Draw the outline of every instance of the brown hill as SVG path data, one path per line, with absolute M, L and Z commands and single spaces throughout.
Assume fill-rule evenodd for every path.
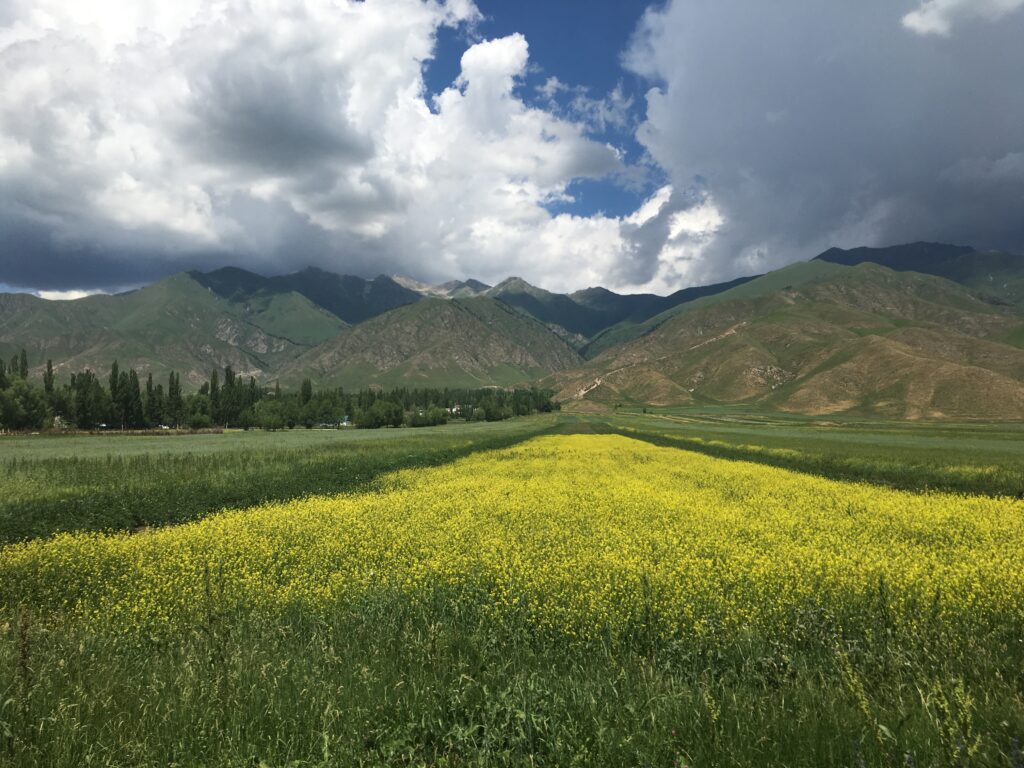
M 627 402 L 677 406 L 693 402 L 742 402 L 813 414 L 848 412 L 903 418 L 1024 418 L 1024 351 L 1006 342 L 1017 337 L 1024 322 L 1019 310 L 987 302 L 965 287 L 944 279 L 867 264 L 853 267 L 830 265 L 825 270 L 811 263 L 780 270 L 667 319 L 640 338 L 608 350 L 579 369 L 552 377 L 563 401 Z M 760 279 L 777 285 L 783 273 L 785 284 L 775 290 L 759 291 Z
M 281 379 L 291 382 L 307 375 L 317 381 L 350 387 L 366 385 L 464 387 L 523 384 L 580 364 L 580 356 L 542 323 L 494 299 L 477 297 L 462 299 L 427 298 L 392 311 L 351 328 L 306 353 L 284 369 Z

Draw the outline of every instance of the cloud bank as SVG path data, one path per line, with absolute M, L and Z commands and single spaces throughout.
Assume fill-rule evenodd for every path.
M 275 272 L 311 264 L 354 273 L 405 271 L 430 280 L 470 274 L 494 279 L 514 269 L 556 286 L 602 279 L 623 248 L 615 219 L 549 215 L 545 205 L 565 197 L 570 181 L 617 173 L 623 167 L 616 149 L 588 137 L 584 124 L 528 105 L 513 92 L 528 63 L 528 42 L 520 35 L 479 42 L 465 50 L 458 79 L 434 99 L 425 92 L 422 73 L 441 27 L 471 25 L 480 15 L 469 1 L 380 0 L 140 3 L 33 1 L 12 5 L 0 36 L 0 280 L 43 289 L 70 290 L 131 283 L 181 268 L 239 262 L 252 268 Z
M 1012 13 L 1020 0 L 928 0 L 922 4 L 872 0 L 850 3 L 808 3 L 800 0 L 760 3 L 747 0 L 679 0 L 648 10 L 623 63 L 655 85 L 647 94 L 647 117 L 638 134 L 655 162 L 665 169 L 677 189 L 694 188 L 712 200 L 721 222 L 696 259 L 676 265 L 682 280 L 698 282 L 764 270 L 816 254 L 830 246 L 879 245 L 926 239 L 1024 251 L 1024 87 L 1024 13 Z M 1000 23 L 955 24 L 998 19 Z M 675 200 L 660 215 L 670 216 Z
M 1024 251 L 1024 47 L 1024 0 L 864 0 L 858 3 L 756 2 L 752 0 L 679 0 L 649 8 L 622 59 L 624 68 L 650 85 L 641 105 L 617 88 L 605 100 L 553 76 L 529 95 L 522 86 L 531 61 L 528 41 L 520 34 L 481 40 L 473 35 L 482 16 L 471 0 L 141 0 L 128 4 L 99 0 L 10 0 L 0 8 L 0 282 L 45 291 L 82 291 L 136 284 L 182 269 L 239 265 L 269 274 L 313 265 L 358 275 L 400 271 L 428 281 L 470 276 L 493 281 L 514 273 L 555 290 L 602 284 L 614 288 L 663 290 L 763 271 L 837 245 L 881 244 L 920 238 Z M 580 178 L 627 184 L 658 179 L 637 211 L 626 216 L 555 214 Z M 438 94 L 427 93 L 423 75 L 443 27 L 467 34 L 459 75 Z M 646 155 L 632 166 L 604 134 L 632 130 L 634 109 L 644 116 L 636 134 Z

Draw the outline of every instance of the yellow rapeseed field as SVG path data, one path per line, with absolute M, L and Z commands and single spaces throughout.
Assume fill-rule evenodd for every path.
M 845 624 L 883 620 L 900 629 L 913 630 L 918 622 L 940 622 L 954 632 L 970 633 L 1021 621 L 1024 611 L 1024 503 L 1008 499 L 900 492 L 864 484 L 833 481 L 750 463 L 727 461 L 614 436 L 578 435 L 535 439 L 510 449 L 478 454 L 440 468 L 403 471 L 385 477 L 374 492 L 307 499 L 223 513 L 192 524 L 131 535 L 64 535 L 0 549 L 0 601 L 8 605 L 24 603 L 53 617 L 117 631 L 164 632 L 189 627 L 213 612 L 238 610 L 272 618 L 292 608 L 325 616 L 347 601 L 390 590 L 414 600 L 440 589 L 452 599 L 479 600 L 497 616 L 520 615 L 540 630 L 576 636 L 644 629 L 665 635 L 781 631 L 813 616 Z

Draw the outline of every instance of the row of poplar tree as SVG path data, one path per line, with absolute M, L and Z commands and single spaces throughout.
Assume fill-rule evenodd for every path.
M 493 421 L 557 409 L 551 392 L 534 388 L 508 390 L 495 388 L 473 389 L 426 388 L 364 389 L 350 393 L 339 387 L 316 390 L 307 378 L 297 392 L 283 392 L 277 383 L 272 389 L 259 385 L 254 377 L 238 377 L 230 366 L 224 368 L 222 376 L 217 370 L 195 392 L 183 393 L 180 374 L 171 371 L 165 384 L 148 374 L 144 384 L 135 369 L 122 370 L 115 360 L 105 380 L 88 370 L 71 374 L 70 379 L 58 385 L 52 363 L 48 359 L 40 384 L 30 380 L 27 354 L 24 350 L 7 364 L 0 360 L 0 430 L 36 430 L 51 426 L 59 428 L 141 430 L 161 427 L 198 429 L 213 427 L 230 427 L 275 429 L 349 424 L 365 428 L 406 425 L 415 427 L 442 424 L 452 419 Z

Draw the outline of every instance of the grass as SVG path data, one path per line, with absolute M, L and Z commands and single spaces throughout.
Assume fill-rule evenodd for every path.
M 0 437 L 0 544 L 48 536 L 61 531 L 101 531 L 128 530 L 186 522 L 224 508 L 235 508 L 315 494 L 340 493 L 362 488 L 383 472 L 444 463 L 474 451 L 504 446 L 541 433 L 552 426 L 554 417 L 532 417 L 493 423 L 456 424 L 423 429 L 258 431 L 192 435 L 146 436 Z
M 568 645 L 531 634 L 521 622 L 495 625 L 482 605 L 449 599 L 442 593 L 421 606 L 385 593 L 315 622 L 299 613 L 267 626 L 241 616 L 211 615 L 177 643 L 140 643 L 87 631 L 54 632 L 29 619 L 22 630 L 8 630 L 0 643 L 0 691 L 9 702 L 0 716 L 0 766 L 100 766 L 659 766 L 1002 766 L 1017 768 L 1022 764 L 1021 650 L 1006 653 L 983 645 L 952 656 L 936 638 L 889 637 L 881 625 L 876 636 L 843 637 L 811 623 L 803 637 L 781 638 L 754 636 L 727 645 L 696 641 L 682 645 L 654 645 L 638 637 L 626 644 L 604 640 Z
M 814 418 L 733 406 L 701 406 L 686 408 L 649 409 L 645 415 L 637 409 L 623 409 L 608 417 L 576 417 L 598 429 L 607 429 L 658 444 L 692 450 L 716 457 L 752 461 L 837 479 L 858 480 L 913 491 L 939 490 L 976 494 L 1024 497 L 1024 423 L 974 423 L 874 421 L 851 418 Z
M 0 605 L 0 766 L 294 766 L 766 766 L 1024 766 L 1024 635 L 1018 621 L 964 638 L 939 621 L 910 632 L 883 609 L 889 597 L 883 583 L 856 622 L 844 623 L 813 609 L 795 616 L 786 632 L 753 629 L 724 636 L 668 637 L 643 630 L 571 640 L 539 630 L 515 611 L 496 616 L 490 597 L 435 589 L 417 602 L 383 584 L 320 615 L 294 606 L 271 618 L 221 604 L 214 568 L 196 620 L 176 635 L 130 634 L 66 620 L 27 601 Z M 1016 497 L 1024 486 L 1024 426 L 1011 424 L 893 423 L 799 417 L 732 407 L 705 407 L 597 417 L 571 415 L 419 430 L 261 433 L 159 437 L 0 438 L 0 535 L 11 541 L 68 530 L 126 529 L 196 519 L 218 509 L 304 495 L 365 490 L 390 469 L 427 467 L 548 432 L 618 432 L 660 445 L 820 475 L 917 490 Z

